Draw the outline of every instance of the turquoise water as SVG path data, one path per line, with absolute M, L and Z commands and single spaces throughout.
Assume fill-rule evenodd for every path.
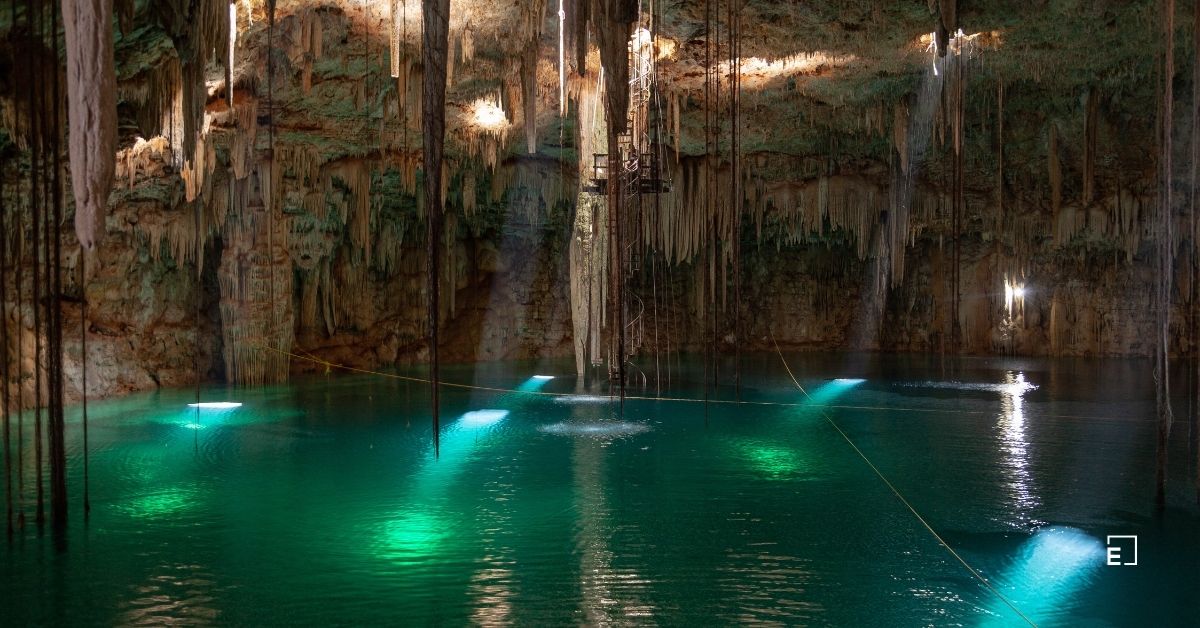
M 774 355 L 748 358 L 742 399 L 779 405 L 628 400 L 621 416 L 600 388 L 577 382 L 569 362 L 520 363 L 448 369 L 445 380 L 578 396 L 556 397 L 446 389 L 440 458 L 433 459 L 425 386 L 372 376 L 318 376 L 260 390 L 205 389 L 204 401 L 240 401 L 236 410 L 189 410 L 195 391 L 159 391 L 91 405 L 91 517 L 85 522 L 79 509 L 82 474 L 78 428 L 70 436 L 72 519 L 63 537 L 29 528 L 0 550 L 3 625 L 191 625 L 600 624 L 1023 625 L 1019 616 L 945 549 L 828 422 L 827 415 L 961 557 L 1039 626 L 1194 625 L 1200 614 L 1200 514 L 1190 500 L 1186 419 L 1178 422 L 1173 436 L 1170 505 L 1160 516 L 1152 507 L 1155 432 L 1148 362 L 965 359 L 946 364 L 920 357 L 789 355 L 789 362 L 813 399 L 798 393 Z M 1138 566 L 1105 566 L 1106 535 L 1138 534 Z M 663 394 L 696 397 L 700 389 L 677 386 Z M 716 397 L 733 399 L 733 389 L 722 386 Z M 26 468 L 26 494 L 32 497 L 32 472 Z

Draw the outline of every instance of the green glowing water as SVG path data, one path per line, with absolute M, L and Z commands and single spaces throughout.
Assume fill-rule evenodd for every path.
M 240 400 L 245 406 L 229 410 L 190 410 L 194 391 L 165 391 L 92 404 L 91 518 L 80 512 L 82 464 L 77 416 L 69 421 L 72 515 L 66 535 L 38 534 L 33 522 L 32 418 L 26 417 L 24 457 L 27 528 L 0 549 L 0 625 L 216 624 L 221 625 L 625 624 L 1021 625 L 1020 617 L 949 555 L 824 418 L 826 411 L 953 548 L 1038 625 L 1193 625 L 1200 611 L 1200 513 L 1189 502 L 1186 420 L 1179 420 L 1173 438 L 1170 507 L 1158 516 L 1151 505 L 1155 431 L 1147 363 L 967 359 L 945 366 L 914 358 L 804 355 L 790 358 L 797 375 L 819 406 L 703 404 L 629 400 L 621 417 L 599 388 L 577 383 L 568 362 L 494 365 L 448 370 L 446 380 L 524 390 L 591 395 L 567 398 L 445 390 L 440 458 L 433 458 L 425 386 L 368 376 L 314 377 L 259 391 L 204 390 L 204 401 Z M 754 356 L 745 371 L 746 401 L 805 403 L 773 356 Z M 1138 566 L 1105 566 L 1106 535 L 1138 534 Z M 669 395 L 699 397 L 701 390 L 676 386 Z

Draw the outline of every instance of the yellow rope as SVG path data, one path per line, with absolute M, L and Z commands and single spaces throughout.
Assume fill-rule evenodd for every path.
M 961 555 L 948 544 L 928 522 L 848 436 L 834 420 L 823 409 L 819 409 L 823 417 L 842 437 L 847 443 L 870 468 L 895 496 L 915 517 L 944 548 L 989 590 L 993 593 L 1027 623 L 1036 628 L 1036 624 L 964 559 Z M 772 334 L 771 339 L 788 375 L 796 386 L 809 400 L 813 399 L 795 377 L 783 356 Z

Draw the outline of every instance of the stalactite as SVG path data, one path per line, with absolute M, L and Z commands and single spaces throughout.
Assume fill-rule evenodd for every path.
M 1094 198 L 1094 192 L 1096 149 L 1098 126 L 1097 120 L 1098 116 L 1098 93 L 1096 88 L 1092 88 L 1088 92 L 1086 100 L 1085 117 L 1082 195 L 1081 202 L 1084 207 L 1090 205 Z
M 964 68 L 965 60 L 958 50 L 951 60 L 954 68 L 952 86 L 954 150 L 953 269 L 952 277 L 953 287 L 952 314 L 950 335 L 954 351 L 960 351 L 962 347 L 962 335 L 963 323 L 961 311 L 961 260 L 963 229 L 964 199 L 965 122 L 965 81 Z
M 558 100 L 559 106 L 559 117 L 563 118 L 567 115 L 566 81 L 565 41 L 566 41 L 565 27 L 566 13 L 563 4 L 564 0 L 558 0 L 558 9 L 557 13 L 558 23 L 557 34 L 558 32 L 558 76 L 559 96 Z
M 1057 125 L 1051 121 L 1048 131 L 1047 154 L 1048 174 L 1050 185 L 1051 208 L 1054 215 L 1058 215 L 1061 209 L 1062 201 L 1062 170 L 1059 152 Z
M 228 221 L 222 232 L 223 247 L 218 271 L 223 355 L 227 380 L 237 385 L 254 386 L 287 381 L 289 366 L 285 353 L 291 351 L 293 341 L 292 272 L 273 272 L 273 267 L 281 265 L 290 269 L 288 250 L 290 226 L 284 221 L 263 221 L 250 214 Z M 276 230 L 269 239 L 267 229 Z
M 589 33 L 588 26 L 592 20 L 593 0 L 570 0 L 571 4 L 568 10 L 568 16 L 574 22 L 571 31 L 573 35 L 572 41 L 575 53 L 575 60 L 576 72 L 581 76 L 586 74 L 588 67 L 587 58 L 590 49 L 588 37 Z
M 225 78 L 226 98 L 227 106 L 232 109 L 234 106 L 234 83 L 233 76 L 236 63 L 235 58 L 237 31 L 237 7 L 236 0 L 232 0 L 229 4 L 228 9 L 228 40 L 227 55 L 225 71 Z
M 41 68 L 43 54 L 35 54 L 32 60 L 32 76 L 27 94 L 27 118 L 30 132 L 28 141 L 30 157 L 29 175 L 30 185 L 31 241 L 32 276 L 31 295 L 34 343 L 33 352 L 33 379 L 34 451 L 36 494 L 35 521 L 40 529 L 45 519 L 43 464 L 43 429 L 42 417 L 44 398 L 42 393 L 44 320 L 43 313 L 43 255 L 48 246 L 42 236 L 43 215 L 46 189 L 42 182 L 45 165 L 43 161 L 44 124 L 44 84 L 40 81 L 49 74 Z M 26 15 L 26 27 L 31 32 L 38 32 L 37 47 L 41 48 L 41 34 L 33 22 L 34 16 Z
M 351 202 L 348 213 L 343 219 L 347 225 L 351 243 L 362 255 L 355 259 L 368 260 L 372 258 L 371 163 L 360 160 L 346 160 L 337 163 L 328 168 L 328 173 L 344 182 L 350 192 Z M 319 195 L 321 205 L 325 204 L 324 199 L 330 191 L 326 189 Z M 327 180 L 330 177 L 321 177 Z
M 997 81 L 997 135 L 996 139 L 997 149 L 996 201 L 997 209 L 996 215 L 998 221 L 1003 219 L 1004 213 L 1004 178 L 1003 174 L 1004 156 L 1004 85 L 1003 81 Z
M 207 134 L 207 123 L 205 109 L 207 94 L 205 67 L 215 51 L 227 44 L 229 23 L 227 0 L 201 0 L 183 15 L 178 15 L 179 22 L 170 25 L 174 46 L 180 61 L 180 72 L 182 88 L 182 145 L 183 161 L 188 162 L 202 158 L 200 154 L 204 149 L 202 137 Z
M 530 224 L 539 224 L 547 218 L 555 208 L 574 199 L 575 178 L 564 179 L 564 174 L 560 168 L 540 160 L 516 159 L 498 168 L 493 175 L 491 182 L 491 202 L 504 202 L 511 216 L 522 218 Z M 590 168 L 585 177 L 591 177 Z
M 447 87 L 453 86 L 454 82 L 456 59 L 457 56 L 456 51 L 458 47 L 458 38 L 453 38 L 448 45 L 448 52 L 446 60 Z
M 734 321 L 735 385 L 737 400 L 741 401 L 741 346 L 743 339 L 742 320 L 741 267 L 742 211 L 744 194 L 742 190 L 740 134 L 741 64 L 741 48 L 740 11 L 733 2 L 728 2 L 728 28 L 731 72 L 730 77 L 730 151 L 731 173 L 730 210 L 733 223 L 731 238 L 732 242 L 731 257 L 734 287 Z
M 1192 39 L 1193 43 L 1192 58 L 1193 64 L 1192 123 L 1189 207 L 1191 249 L 1191 281 L 1189 301 L 1192 349 L 1192 410 L 1189 445 L 1194 457 L 1193 464 L 1193 484 L 1196 502 L 1200 505 L 1200 222 L 1197 215 L 1197 201 L 1198 187 L 1197 170 L 1200 159 L 1200 3 L 1194 6 Z
M 439 450 L 439 366 L 438 351 L 439 307 L 439 245 L 441 241 L 443 202 L 441 185 L 433 185 L 427 181 L 432 176 L 438 176 L 442 168 L 445 128 L 446 61 L 448 44 L 449 0 L 422 0 L 423 12 L 423 64 L 424 68 L 422 129 L 424 136 L 423 143 L 424 169 L 427 179 L 424 189 L 425 218 L 427 227 L 428 301 L 428 336 L 435 457 Z
M 476 180 L 474 171 L 470 170 L 463 171 L 461 189 L 463 215 L 469 218 L 473 216 L 476 210 L 477 204 Z
M 583 374 L 587 364 L 598 364 L 602 361 L 601 327 L 605 317 L 607 270 L 607 207 L 603 196 L 585 188 L 582 183 L 594 178 L 592 154 L 607 152 L 607 128 L 601 112 L 602 89 L 599 83 L 599 73 L 594 70 L 572 82 L 572 90 L 575 94 L 579 147 L 578 179 L 580 186 L 576 199 L 572 235 L 569 247 L 570 281 L 570 295 L 576 368 L 579 375 Z
M 277 168 L 275 149 L 275 13 L 277 0 L 266 0 L 266 100 L 268 111 L 268 125 L 265 130 L 268 135 L 268 159 L 260 161 L 260 168 L 265 167 L 266 172 L 259 171 L 259 186 L 262 191 L 264 179 L 270 182 L 266 186 L 266 196 L 262 197 L 262 207 L 266 216 L 266 244 L 268 272 L 268 291 L 266 297 L 271 305 L 269 324 L 279 325 L 281 320 L 276 317 L 275 302 L 275 284 L 276 280 L 275 265 L 275 211 L 276 205 L 283 192 L 283 168 Z M 199 399 L 199 388 L 197 388 L 196 398 Z
M 402 124 L 407 124 L 407 112 L 409 108 L 408 103 L 410 96 L 410 76 L 413 70 L 411 60 L 406 57 L 402 60 L 398 70 L 397 81 L 397 91 L 396 95 L 398 110 L 398 114 L 402 119 Z
M 324 24 L 320 11 L 315 9 L 309 9 L 306 13 L 306 18 L 308 22 L 308 37 L 306 45 L 306 52 L 314 59 L 321 59 L 324 55 L 323 47 L 324 37 Z
M 61 92 L 59 68 L 61 57 L 60 41 L 57 36 L 60 14 L 59 5 L 50 3 L 50 24 L 45 28 L 50 35 L 52 52 L 50 70 L 52 77 L 49 90 L 43 87 L 43 107 L 49 109 L 49 115 L 42 118 L 45 125 L 42 135 L 49 153 L 47 164 L 51 173 L 46 178 L 51 201 L 46 216 L 46 271 L 48 292 L 46 305 L 47 323 L 47 350 L 48 435 L 51 493 L 52 523 L 58 531 L 64 530 L 67 519 L 67 472 L 64 405 L 63 336 L 62 293 L 62 235 L 64 186 L 62 181 L 61 146 L 63 138 L 61 118 L 63 97 Z M 113 168 L 112 158 L 114 145 L 105 156 L 107 173 L 104 189 L 104 204 L 111 184 Z M 109 20 L 101 28 L 107 28 L 107 35 L 111 40 L 111 8 L 107 13 Z
M 14 410 L 17 418 L 16 443 L 16 499 L 17 505 L 16 524 L 18 529 L 23 529 L 25 525 L 25 505 L 24 456 L 25 442 L 24 435 L 25 395 L 25 364 L 26 324 L 23 273 L 17 271 L 24 256 L 26 241 L 19 205 L 13 212 L 15 237 L 13 259 L 14 320 L 17 331 L 15 336 L 17 373 L 14 384 L 16 401 Z M 4 184 L 6 168 L 0 165 L 0 198 L 4 193 Z M 15 83 L 23 88 L 25 82 L 19 73 Z M 21 103 L 15 102 L 13 109 L 19 109 Z
M 608 139 L 607 179 L 609 251 L 608 315 L 612 318 L 608 326 L 610 359 L 609 364 L 610 379 L 617 383 L 623 402 L 626 380 L 624 298 L 625 245 L 624 247 L 622 201 L 625 194 L 620 185 L 622 165 L 618 137 L 627 130 L 629 105 L 629 64 L 628 47 L 633 24 L 638 17 L 636 3 L 621 1 L 593 5 L 592 13 L 593 31 L 597 36 L 604 76 L 605 115 Z
M 170 146 L 167 138 L 159 135 L 149 140 L 138 138 L 132 146 L 117 153 L 116 162 L 116 177 L 127 182 L 128 189 L 133 189 L 140 175 L 145 178 L 160 176 L 164 173 L 164 166 L 170 163 Z
M 235 179 L 240 180 L 244 179 L 251 173 L 257 157 L 256 153 L 258 104 L 257 99 L 246 99 L 235 109 L 235 130 L 230 141 L 229 154 L 229 161 Z
M 529 40 L 521 54 L 520 69 L 521 98 L 523 110 L 523 121 L 526 143 L 526 150 L 528 154 L 535 154 L 537 150 L 537 108 L 538 94 L 537 69 L 539 50 L 537 38 Z
M 1169 437 L 1173 419 L 1170 401 L 1169 368 L 1169 337 L 1174 243 L 1172 235 L 1173 205 L 1172 191 L 1173 171 L 1172 167 L 1173 99 L 1175 31 L 1174 22 L 1175 0 L 1164 0 L 1163 31 L 1165 43 L 1163 51 L 1164 69 L 1163 73 L 1159 138 L 1160 143 L 1158 201 L 1156 303 L 1157 315 L 1155 381 L 1158 423 L 1156 455 L 1155 502 L 1160 509 L 1165 507 L 1166 498 L 1167 464 Z
M 909 115 L 908 108 L 904 102 L 900 101 L 894 106 L 893 127 L 893 144 L 899 159 L 900 166 L 902 174 L 907 175 L 909 171 L 908 123 Z
M 8 163 L 6 155 L 0 153 L 0 405 L 0 412 L 3 416 L 3 444 L 6 510 L 6 529 L 9 540 L 15 533 L 17 521 L 14 507 L 13 490 L 13 452 L 11 440 L 10 357 L 10 338 L 16 337 L 16 342 L 20 343 L 23 330 L 18 329 L 18 333 L 14 333 L 10 328 L 8 276 L 10 271 L 9 236 L 5 195 L 6 188 L 5 181 Z M 20 218 L 18 214 L 13 230 L 20 232 Z M 15 255 L 17 263 L 16 267 L 20 267 L 20 257 Z M 18 373 L 24 365 L 18 364 Z M 20 394 L 18 381 L 18 395 Z
M 703 379 L 706 425 L 708 420 L 709 372 L 713 372 L 713 382 L 716 380 L 714 353 L 713 338 L 716 326 L 712 307 L 714 286 L 711 268 L 714 255 L 712 230 L 718 195 L 716 191 L 717 177 L 715 164 L 719 147 L 719 75 L 716 65 L 719 49 L 717 17 L 713 0 L 705 0 L 705 81 L 704 94 L 705 160 L 703 164 L 704 221 L 696 221 L 696 243 L 703 242 L 704 255 L 701 266 L 703 293 L 698 309 L 703 312 L 704 375 Z
M 116 84 L 112 26 L 112 2 L 104 0 L 62 0 L 66 49 L 66 68 L 69 132 L 69 152 L 75 202 L 75 226 L 77 237 L 87 251 L 93 250 L 104 233 L 104 222 L 109 193 L 112 188 L 116 147 Z
M 307 9 L 300 16 L 299 53 L 301 60 L 301 89 L 303 93 L 307 94 L 311 91 L 313 66 L 315 61 L 321 58 L 323 51 L 323 23 L 319 12 L 313 9 Z
M 403 13 L 407 0 L 389 0 L 390 31 L 389 35 L 390 55 L 390 73 L 393 78 L 401 78 L 401 51 L 402 45 L 401 30 L 406 25 L 403 20 Z
M 460 36 L 461 61 L 464 65 L 468 65 L 472 63 L 475 57 L 474 28 L 468 23 L 463 29 Z
M 172 164 L 177 167 L 182 163 L 182 112 L 181 77 L 179 59 L 174 55 L 166 55 L 157 65 L 142 73 L 142 79 L 134 82 L 122 81 L 118 86 L 120 100 L 136 105 L 138 125 L 143 135 L 151 137 L 158 136 L 165 137 L 174 153 Z
M 197 139 L 195 151 L 190 159 L 186 161 L 179 175 L 184 180 L 185 198 L 189 203 L 200 197 L 205 186 L 216 165 L 215 146 L 202 136 Z
M 448 299 L 443 301 L 440 315 L 443 322 L 453 317 L 457 309 L 456 290 L 457 282 L 460 275 L 460 270 L 457 255 L 458 216 L 454 213 L 447 213 L 445 218 L 441 248 L 445 256 L 442 266 L 444 270 L 440 279 L 445 284 L 445 288 L 439 293 L 448 295 Z
M 629 75 L 628 49 L 632 26 L 637 16 L 637 4 L 628 0 L 619 0 L 615 2 L 602 2 L 592 0 L 591 19 L 594 25 L 593 32 L 597 36 L 601 62 L 604 72 L 605 115 L 610 127 L 610 137 L 622 133 L 626 130 L 629 95 L 628 85 Z
M 673 143 L 675 162 L 678 163 L 680 159 L 681 123 L 682 108 L 681 103 L 682 96 L 676 93 L 671 100 L 671 113 L 672 125 Z

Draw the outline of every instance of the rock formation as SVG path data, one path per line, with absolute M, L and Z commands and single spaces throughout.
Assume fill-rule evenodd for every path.
M 1151 355 L 1155 315 L 1144 306 L 1153 294 L 1158 196 L 1155 79 L 1162 28 L 1153 3 L 1077 2 L 1071 11 L 1034 3 L 1015 17 L 1000 7 L 955 3 L 817 2 L 794 5 L 753 0 L 741 6 L 739 48 L 731 51 L 725 17 L 707 34 L 703 2 L 657 7 L 654 22 L 655 113 L 642 121 L 662 145 L 668 192 L 612 220 L 602 191 L 588 191 L 597 154 L 605 155 L 625 125 L 624 59 L 637 4 L 564 1 L 563 20 L 543 2 L 452 2 L 448 22 L 445 166 L 430 174 L 422 158 L 422 9 L 418 1 L 269 0 L 120 4 L 120 30 L 100 6 L 67 2 L 66 97 L 75 229 L 65 234 L 67 293 L 78 294 L 76 244 L 97 247 L 87 269 L 89 389 L 99 395 L 215 377 L 246 384 L 282 380 L 291 371 L 321 368 L 321 360 L 374 368 L 426 358 L 426 211 L 417 200 L 434 185 L 446 213 L 437 255 L 442 356 L 449 361 L 576 355 L 577 368 L 612 358 L 599 336 L 612 333 L 609 221 L 623 221 L 622 314 L 646 329 L 626 350 L 633 364 L 648 364 L 654 351 L 701 350 L 706 310 L 719 343 L 739 341 L 747 350 L 767 348 L 772 334 L 783 347 L 939 351 L 956 335 L 960 352 L 1089 355 Z M 17 158 L 6 161 L 10 286 L 31 283 L 23 204 L 27 184 Z M 719 52 L 707 75 L 716 76 L 718 107 L 728 107 L 730 75 L 740 76 L 739 139 L 734 150 L 730 115 L 718 115 L 715 150 L 706 150 L 705 49 L 709 35 Z M 1177 355 L 1197 350 L 1185 316 L 1192 296 L 1189 259 L 1175 265 L 1170 344 Z M 28 146 L 17 81 L 0 84 L 5 150 L 18 157 Z M 8 361 L 31 356 L 30 304 L 10 290 L 3 306 L 12 330 Z M 1028 292 L 1020 319 L 1004 311 L 1004 281 L 1020 276 Z M 77 393 L 78 334 L 65 336 L 68 396 Z M 8 68 L 22 61 L 10 24 L 0 60 Z M 1183 207 L 1186 159 L 1175 159 L 1174 207 Z M 1193 124 L 1187 107 L 1178 106 L 1173 135 L 1186 139 Z M 78 329 L 80 308 L 66 301 L 64 328 Z M 1180 60 L 1192 36 L 1179 19 Z M 112 36 L 114 66 L 105 66 L 106 34 Z M 1191 237 L 1182 224 L 1173 229 L 1177 247 Z

